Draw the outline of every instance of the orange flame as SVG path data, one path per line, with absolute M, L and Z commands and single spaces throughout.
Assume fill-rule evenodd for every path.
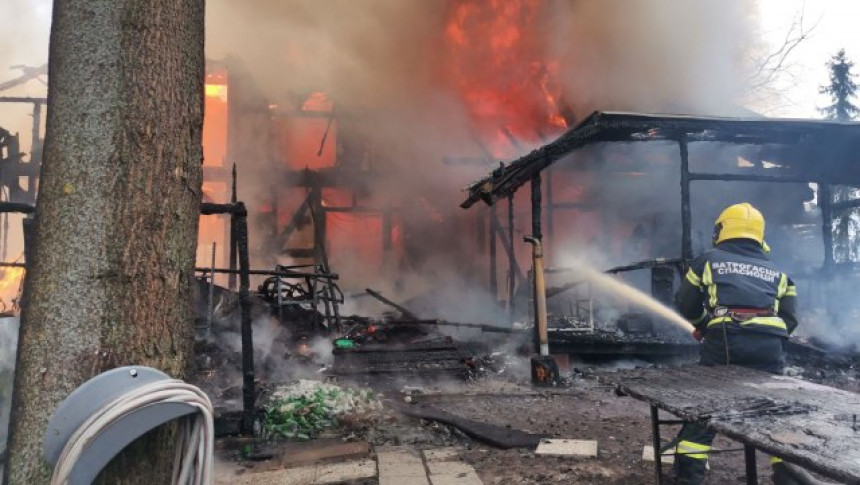
M 495 139 L 493 149 L 512 144 L 502 130 L 508 130 L 517 140 L 531 141 L 566 128 L 566 123 L 560 112 L 559 103 L 561 88 L 558 80 L 559 62 L 546 57 L 539 35 L 539 16 L 544 2 L 540 0 L 455 0 L 445 32 L 445 39 L 449 52 L 448 73 L 471 112 L 472 117 L 485 135 Z
M 5 267 L 0 269 L 0 310 L 6 311 L 11 309 L 12 302 L 19 296 L 20 284 L 25 272 L 24 268 L 20 267 Z

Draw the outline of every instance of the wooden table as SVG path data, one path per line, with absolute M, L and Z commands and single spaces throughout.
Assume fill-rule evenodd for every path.
M 851 484 L 860 484 L 860 394 L 783 376 L 778 376 L 734 366 L 708 366 L 693 365 L 684 367 L 643 369 L 600 375 L 601 380 L 612 384 L 621 392 L 651 405 L 651 410 L 657 483 L 662 483 L 659 425 L 696 422 L 743 444 L 747 462 L 747 483 L 756 483 L 755 450 L 761 450 L 832 479 Z M 658 419 L 660 408 L 676 416 L 681 420 L 667 421 Z

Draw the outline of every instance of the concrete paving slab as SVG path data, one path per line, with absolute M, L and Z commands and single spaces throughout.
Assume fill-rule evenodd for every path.
M 377 476 L 377 464 L 372 460 L 361 460 L 356 461 L 317 466 L 314 484 L 316 485 L 340 483 L 345 481 L 372 478 Z
M 395 452 L 377 452 L 377 460 L 379 464 L 399 464 L 404 463 L 419 464 L 423 463 L 421 457 L 412 452 L 402 451 L 397 451 Z
M 483 485 L 483 483 L 478 475 L 474 472 L 455 474 L 431 475 L 430 480 L 432 485 Z
M 378 469 L 380 478 L 403 477 L 426 477 L 426 472 L 423 463 L 406 462 L 402 463 L 387 463 L 379 462 Z
M 450 461 L 461 453 L 461 449 L 454 447 L 442 447 L 444 448 L 439 448 L 424 450 L 423 453 L 427 461 Z
M 650 462 L 654 462 L 654 457 L 653 446 L 649 445 L 645 445 L 643 448 L 642 460 Z M 664 465 L 674 463 L 674 454 L 673 450 L 668 450 L 662 453 L 661 463 Z
M 572 456 L 593 457 L 597 456 L 598 445 L 597 441 L 589 440 L 561 439 L 542 439 L 537 448 L 535 453 L 538 455 L 561 456 Z

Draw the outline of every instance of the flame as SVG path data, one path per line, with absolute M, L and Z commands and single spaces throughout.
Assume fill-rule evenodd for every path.
M 515 148 L 515 141 L 534 141 L 546 135 L 563 130 L 566 126 L 559 104 L 562 89 L 558 80 L 559 61 L 548 59 L 538 38 L 542 0 L 455 0 L 444 35 L 449 53 L 447 71 L 457 90 L 466 103 L 476 124 L 487 138 L 492 140 L 494 151 L 506 151 L 502 148 Z M 507 130 L 513 137 L 507 136 L 503 130 Z
M 25 272 L 24 268 L 20 267 L 5 267 L 0 269 L 0 310 L 6 311 L 12 308 L 8 308 L 12 302 L 17 299 L 20 292 L 20 284 Z

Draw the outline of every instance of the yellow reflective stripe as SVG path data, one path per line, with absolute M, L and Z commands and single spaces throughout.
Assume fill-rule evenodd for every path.
M 676 446 L 676 453 L 691 458 L 707 460 L 708 458 L 708 452 L 711 448 L 711 446 L 701 444 L 690 441 L 682 440 Z
M 770 459 L 770 465 L 774 465 L 778 463 L 782 463 L 784 461 L 780 458 L 775 456 L 772 456 Z
M 782 298 L 786 293 L 788 285 L 788 277 L 785 273 L 781 274 L 777 292 L 777 298 Z
M 787 331 L 787 327 L 784 321 L 778 317 L 754 317 L 754 318 L 738 323 L 744 326 L 757 325 L 761 325 L 775 327 Z M 730 322 L 732 321 L 731 317 L 726 316 L 712 319 L 707 326 L 709 327 L 721 323 Z
M 704 310 L 701 316 L 694 320 L 690 320 L 693 325 L 697 325 L 703 321 L 707 318 L 708 314 L 707 310 L 702 309 Z
M 795 297 L 797 296 L 797 292 L 796 287 L 795 285 L 788 285 L 786 289 L 784 296 L 789 297 Z
M 689 282 L 694 286 L 701 288 L 702 282 L 701 278 L 694 272 L 692 268 L 689 268 L 686 274 L 686 278 L 688 282 Z
M 709 304 L 712 309 L 718 305 L 717 294 L 717 287 L 713 280 L 712 271 L 709 262 L 706 262 L 704 268 L 702 280 L 703 284 L 708 287 L 709 300 Z
M 787 290 L 788 282 L 788 278 L 786 274 L 782 273 L 780 276 L 777 292 L 776 298 L 773 305 L 774 313 L 779 313 L 780 299 L 784 297 Z

